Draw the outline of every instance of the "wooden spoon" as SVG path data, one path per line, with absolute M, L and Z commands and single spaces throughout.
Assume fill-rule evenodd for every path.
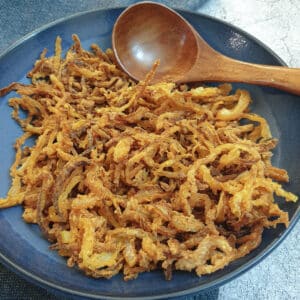
M 161 4 L 150 2 L 141 2 L 128 7 L 118 18 L 113 28 L 112 41 L 113 49 L 120 67 L 135 80 L 143 80 L 157 59 L 161 61 L 152 82 L 153 83 L 160 81 L 173 81 L 178 83 L 204 81 L 239 82 L 275 87 L 293 93 L 300 95 L 300 69 L 253 64 L 235 60 L 223 55 L 213 49 L 204 41 L 188 22 L 173 10 Z

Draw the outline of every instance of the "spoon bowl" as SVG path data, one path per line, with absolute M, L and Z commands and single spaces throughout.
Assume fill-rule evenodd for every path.
M 124 11 L 118 20 L 114 28 L 112 36 L 113 46 L 119 64 L 131 77 L 137 80 L 142 80 L 152 67 L 154 62 L 158 59 L 160 60 L 160 65 L 155 75 L 155 81 L 165 80 L 169 80 L 177 81 L 181 79 L 183 73 L 187 73 L 192 68 L 196 61 L 198 49 L 197 46 L 197 37 L 192 28 L 180 15 L 162 5 L 157 5 L 153 3 L 142 3 L 130 7 Z
M 141 2 L 128 7 L 118 18 L 114 26 L 112 36 L 112 45 L 118 64 L 129 76 L 138 81 L 143 80 L 151 69 L 156 60 L 161 61 L 151 82 L 152 84 L 161 81 L 172 81 L 177 83 L 206 81 L 237 82 L 269 86 L 277 88 L 300 95 L 300 69 L 253 64 L 235 60 L 221 54 L 209 46 L 188 22 L 173 10 L 164 5 L 152 2 Z

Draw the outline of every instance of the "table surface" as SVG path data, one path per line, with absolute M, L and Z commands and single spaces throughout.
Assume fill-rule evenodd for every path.
M 159 1 L 170 6 L 193 10 L 213 16 L 231 23 L 243 29 L 256 37 L 267 45 L 291 67 L 300 67 L 300 0 L 190 0 L 186 1 L 174 0 L 172 1 Z M 292 232 L 278 248 L 262 262 L 243 275 L 220 288 L 200 295 L 180 298 L 181 299 L 207 299 L 211 300 L 230 299 L 245 299 L 249 300 L 270 299 L 274 300 L 289 299 L 300 299 L 300 245 L 297 240 L 300 236 L 300 221 Z M 66 1 L 60 0 L 42 1 L 38 0 L 10 1 L 0 0 L 0 53 L 4 51 L 7 47 L 27 33 L 49 22 L 82 11 L 98 8 L 104 8 L 128 5 L 137 1 L 73 0 Z M 64 299 L 61 297 L 53 296 L 44 290 L 28 283 L 0 265 L 0 299 L 59 299 Z

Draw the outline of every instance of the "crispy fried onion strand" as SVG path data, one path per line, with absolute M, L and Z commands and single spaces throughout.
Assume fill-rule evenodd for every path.
M 198 275 L 209 274 L 224 267 L 234 260 L 246 255 L 260 244 L 263 229 L 282 223 L 288 226 L 288 214 L 280 209 L 274 201 L 274 194 L 289 201 L 296 201 L 297 197 L 283 189 L 277 181 L 288 182 L 287 172 L 271 165 L 271 151 L 278 142 L 272 138 L 266 119 L 249 112 L 250 96 L 246 90 L 239 90 L 232 94 L 230 84 L 224 84 L 217 87 L 191 87 L 164 82 L 153 85 L 148 84 L 155 70 L 151 71 L 145 80 L 136 84 L 117 67 L 111 49 L 104 52 L 96 45 L 92 45 L 92 53 L 82 49 L 78 37 L 73 35 L 74 44 L 63 59 L 61 55 L 61 40 L 57 38 L 55 56 L 47 58 L 45 50 L 29 75 L 32 83 L 28 85 L 14 83 L 0 91 L 1 96 L 15 89 L 20 96 L 12 98 L 8 102 L 13 108 L 13 116 L 24 130 L 24 135 L 15 141 L 16 159 L 11 168 L 12 185 L 6 197 L 0 204 L 1 208 L 24 204 L 24 221 L 31 223 L 38 223 L 47 238 L 53 243 L 52 248 L 68 258 L 69 267 L 76 265 L 90 276 L 108 278 L 122 271 L 126 280 L 136 278 L 139 273 L 159 268 L 163 269 L 168 280 L 174 270 L 196 271 Z M 24 147 L 25 141 L 32 136 L 37 137 L 33 147 Z M 20 108 L 27 112 L 27 118 L 21 119 L 19 115 Z

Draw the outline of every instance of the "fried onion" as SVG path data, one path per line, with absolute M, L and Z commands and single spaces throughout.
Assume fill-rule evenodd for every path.
M 28 75 L 32 83 L 28 85 L 13 83 L 0 91 L 0 96 L 15 90 L 20 96 L 8 100 L 13 109 L 13 116 L 25 132 L 16 142 L 16 158 L 11 168 L 12 184 L 6 198 L 0 201 L 1 208 L 23 204 L 25 222 L 37 223 L 59 254 L 68 258 L 68 267 L 76 265 L 89 276 L 109 278 L 122 271 L 126 280 L 137 278 L 139 273 L 159 268 L 163 269 L 167 279 L 171 278 L 173 270 L 195 271 L 199 276 L 217 271 L 237 259 L 246 255 L 260 244 L 263 230 L 281 223 L 288 227 L 288 214 L 280 209 L 274 198 L 275 194 L 289 201 L 297 201 L 297 196 L 284 190 L 277 181 L 288 182 L 288 172 L 271 165 L 271 151 L 278 142 L 272 138 L 267 120 L 249 111 L 251 95 L 243 89 L 232 93 L 230 84 L 223 84 L 218 87 L 190 86 L 164 82 L 149 85 L 157 67 L 158 61 L 143 82 L 136 83 L 118 68 L 111 50 L 104 52 L 96 45 L 92 45 L 92 53 L 82 48 L 78 37 L 73 35 L 74 45 L 70 48 L 65 57 L 61 57 L 61 39 L 57 38 L 54 57 L 46 57 L 45 50 Z M 36 136 L 35 144 L 31 147 L 23 147 L 27 139 Z M 21 119 L 19 115 L 19 109 L 27 110 L 27 118 Z

